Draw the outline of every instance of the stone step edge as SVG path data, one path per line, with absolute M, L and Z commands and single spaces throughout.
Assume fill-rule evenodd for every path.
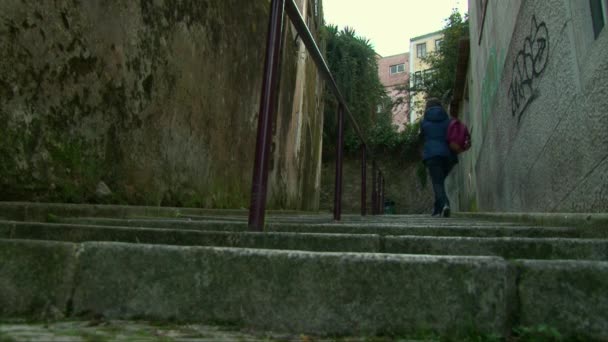
M 386 217 L 377 217 L 365 220 L 343 220 L 339 222 L 334 221 L 330 217 L 310 215 L 306 216 L 285 216 L 281 217 L 273 217 L 267 221 L 267 226 L 276 226 L 283 225 L 287 226 L 302 225 L 308 225 L 317 227 L 324 226 L 351 226 L 384 227 L 426 226 L 435 225 L 438 227 L 443 226 L 478 227 L 488 226 L 495 227 L 526 227 L 523 225 L 514 223 L 490 221 L 476 221 L 450 218 L 449 220 L 432 218 L 427 218 L 423 219 L 407 216 L 400 217 L 399 221 L 395 220 L 386 219 Z M 170 224 L 203 225 L 209 222 L 240 225 L 246 227 L 248 223 L 246 217 L 207 216 L 203 218 L 192 219 L 191 217 L 166 218 L 160 217 L 136 217 L 122 218 L 100 217 L 62 217 L 52 215 L 42 222 L 84 223 L 89 222 L 100 222 L 100 224 L 107 224 L 118 225 L 118 223 L 129 224 Z M 548 228 L 573 229 L 566 227 L 550 227 Z
M 11 219 L 24 221 L 37 220 L 39 221 L 47 219 L 49 215 L 66 216 L 81 216 L 86 215 L 95 217 L 100 216 L 119 217 L 123 218 L 134 216 L 183 217 L 184 216 L 227 215 L 242 216 L 246 217 L 248 214 L 248 209 L 215 209 L 172 207 L 144 206 L 92 204 L 53 203 L 33 202 L 4 202 L 0 201 L 0 217 Z M 280 216 L 287 215 L 318 215 L 318 212 L 307 212 L 291 210 L 268 210 L 267 214 Z
M 529 213 L 523 212 L 519 213 L 515 212 L 504 213 L 498 212 L 456 212 L 452 215 L 458 218 L 487 220 L 499 222 L 512 222 L 542 226 L 550 226 L 573 227 L 579 228 L 588 234 L 602 235 L 604 237 L 608 237 L 608 213 Z
M 63 224 L 15 222 L 0 222 L 0 238 L 58 241 L 79 243 L 90 241 L 122 242 L 127 243 L 184 246 L 202 246 L 282 250 L 294 250 L 324 252 L 347 252 L 370 253 L 447 255 L 492 255 L 507 258 L 599 260 L 608 260 L 608 240 L 569 238 L 490 237 L 432 236 L 361 234 L 308 233 L 278 232 L 205 231 L 182 229 L 169 229 Z
M 403 335 L 429 330 L 453 336 L 474 330 L 482 333 L 506 335 L 516 325 L 536 326 L 545 324 L 559 329 L 563 336 L 576 335 L 604 339 L 608 337 L 608 317 L 603 313 L 608 304 L 608 262 L 511 260 L 494 257 L 456 257 L 345 253 L 323 253 L 202 247 L 183 247 L 94 242 L 80 244 L 15 240 L 0 240 L 0 260 L 11 260 L 0 265 L 0 317 L 36 315 L 40 318 L 91 315 L 115 319 L 139 319 L 225 323 L 265 330 L 323 335 Z
M 311 223 L 285 223 L 269 222 L 265 227 L 265 232 L 297 232 L 301 233 L 312 232 L 322 232 L 342 234 L 346 233 L 359 234 L 399 235 L 400 230 L 409 234 L 416 230 L 422 231 L 424 230 L 435 231 L 435 234 L 448 236 L 447 232 L 453 231 L 454 233 L 479 232 L 481 236 L 492 236 L 493 231 L 497 235 L 503 234 L 509 236 L 504 232 L 520 232 L 524 237 L 528 233 L 535 236 L 556 236 L 579 237 L 578 229 L 569 227 L 538 227 L 510 225 L 485 226 L 479 222 L 469 226 L 456 222 L 452 223 L 440 222 L 435 226 L 428 222 L 409 225 L 389 225 L 383 226 L 379 223 L 369 223 L 364 224 L 351 222 L 337 224 Z M 207 230 L 248 231 L 247 222 L 224 221 L 220 220 L 206 221 L 135 219 L 91 218 L 56 218 L 46 223 L 54 223 L 135 227 L 158 228 L 174 229 L 177 225 L 180 229 Z

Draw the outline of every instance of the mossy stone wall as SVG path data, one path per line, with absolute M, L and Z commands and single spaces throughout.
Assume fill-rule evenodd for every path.
M 141 0 L 80 1 L 76 0 L 36 1 L 7 0 L 0 2 L 0 200 L 76 202 L 103 202 L 135 204 L 239 208 L 248 206 L 254 153 L 269 7 L 269 1 L 213 0 Z M 294 84 L 290 79 L 297 65 L 296 55 L 289 51 L 292 32 L 285 33 L 286 50 L 283 55 L 280 108 L 291 108 Z M 315 208 L 315 201 L 273 201 L 272 192 L 269 201 L 280 207 Z M 112 192 L 112 196 L 100 198 L 94 194 L 100 181 L 106 183 Z M 271 180 L 270 188 L 282 187 L 301 180 L 292 177 L 281 181 Z M 300 175 L 307 175 L 317 169 L 318 162 L 303 163 Z M 310 129 L 317 132 L 323 125 L 315 119 Z M 314 194 L 315 186 L 303 186 L 302 191 Z M 286 158 L 293 152 L 285 150 L 275 158 Z M 275 142 L 292 138 L 288 135 L 278 135 Z M 291 110 L 278 112 L 279 117 L 290 116 Z M 313 146 L 319 142 L 303 140 L 302 144 Z M 319 115 L 308 110 L 305 115 Z

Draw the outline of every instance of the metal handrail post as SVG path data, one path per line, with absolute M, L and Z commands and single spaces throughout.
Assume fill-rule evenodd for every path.
M 382 208 L 381 201 L 381 191 L 382 193 L 381 184 L 382 172 L 380 171 L 378 172 L 377 183 L 378 190 L 377 195 L 377 211 L 378 215 L 381 215 L 382 214 L 381 209 Z
M 371 193 L 372 201 L 372 215 L 377 215 L 377 199 L 378 201 L 377 194 L 377 167 L 375 159 L 372 163 L 372 195 Z
M 285 5 L 285 0 L 272 0 L 270 18 L 268 27 L 266 51 L 258 126 L 252 185 L 251 200 L 249 214 L 249 229 L 253 231 L 263 231 L 264 225 L 268 177 L 268 165 L 271 148 L 273 115 L 276 111 L 278 75 L 281 50 L 281 43 Z
M 382 171 L 379 170 L 377 180 L 377 189 L 378 187 L 377 196 L 377 214 L 380 215 L 382 214 L 381 191 L 382 193 L 381 185 Z
M 366 146 L 362 144 L 361 149 L 361 214 L 362 216 L 366 216 L 366 186 L 367 182 L 366 181 L 367 168 L 366 153 Z
M 334 221 L 341 221 L 342 180 L 343 160 L 344 129 L 344 108 L 341 103 L 338 108 L 338 124 L 337 131 L 338 135 L 336 147 L 336 159 L 335 180 L 334 203 Z
M 381 191 L 381 201 L 380 199 L 381 207 L 381 214 L 384 215 L 385 213 L 385 179 L 383 173 L 381 176 L 381 185 L 380 183 Z
M 311 58 L 317 67 L 317 71 L 337 100 L 340 106 L 339 113 L 342 117 L 339 121 L 341 124 L 342 135 L 338 148 L 337 158 L 336 177 L 336 188 L 334 202 L 334 219 L 340 220 L 341 212 L 343 145 L 343 136 L 344 114 L 349 119 L 353 129 L 357 134 L 362 143 L 364 151 L 364 158 L 369 158 L 373 160 L 371 205 L 372 215 L 377 215 L 379 212 L 379 180 L 377 172 L 378 170 L 371 151 L 367 151 L 368 155 L 365 154 L 367 145 L 361 129 L 347 105 L 343 95 L 340 91 L 336 82 L 312 34 L 307 26 L 306 21 L 300 12 L 295 0 L 282 0 L 281 5 L 277 4 L 276 0 L 272 1 L 273 14 L 270 18 L 274 17 L 274 13 L 275 7 L 280 7 L 286 13 L 294 27 L 298 35 L 304 44 Z M 256 227 L 260 224 L 263 226 L 263 212 L 254 215 L 253 205 L 258 203 L 257 197 L 252 196 L 252 208 L 250 212 L 250 227 Z M 366 160 L 362 167 L 362 214 L 365 215 L 366 177 Z M 256 177 L 254 175 L 254 184 L 252 193 L 256 194 L 260 192 L 259 187 L 255 181 Z M 266 183 L 263 184 L 264 198 L 264 204 L 265 200 Z M 257 217 L 261 215 L 261 223 L 255 225 L 260 219 L 251 219 Z M 255 173 L 258 167 L 257 161 Z

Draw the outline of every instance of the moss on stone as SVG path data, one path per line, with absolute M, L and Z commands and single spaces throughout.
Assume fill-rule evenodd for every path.
M 0 342 L 17 342 L 17 340 L 6 333 L 0 331 Z
M 46 2 L 0 3 L 0 11 L 6 19 L 0 23 L 0 29 L 10 33 L 0 39 L 0 200 L 9 200 L 136 204 L 228 208 L 248 207 L 262 71 L 269 7 L 267 1 L 144 1 L 126 3 L 111 1 L 102 10 L 93 2 Z M 293 93 L 292 71 L 297 59 L 289 32 L 285 36 L 286 46 L 282 74 L 281 108 L 291 108 Z M 272 203 L 281 208 L 300 208 L 300 199 L 279 198 Z M 101 180 L 108 185 L 113 194 L 102 199 L 95 197 L 95 187 Z M 314 194 L 316 190 L 305 180 L 301 193 Z M 282 151 L 276 157 L 286 160 L 294 151 Z M 289 110 L 278 114 L 287 121 Z M 286 187 L 286 183 L 276 182 L 272 187 Z M 288 182 L 301 182 L 302 174 Z M 284 142 L 291 137 L 281 136 Z
M 0 251 L 0 260 L 11 260 L 11 262 L 0 262 L 0 313 L 0 317 L 38 317 L 42 319 L 48 319 L 47 315 L 53 311 L 61 313 L 66 311 L 65 304 L 70 296 L 71 284 L 75 266 L 75 247 L 71 244 L 56 244 L 41 242 L 3 241 Z

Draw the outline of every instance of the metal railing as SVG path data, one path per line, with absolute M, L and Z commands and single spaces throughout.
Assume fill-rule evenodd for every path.
M 342 187 L 342 174 L 344 143 L 344 114 L 346 113 L 355 131 L 361 140 L 361 157 L 362 161 L 361 178 L 361 215 L 366 216 L 366 182 L 367 160 L 371 155 L 362 133 L 334 79 L 324 58 L 294 0 L 271 0 L 271 5 L 262 88 L 253 174 L 251 203 L 249 213 L 249 229 L 255 231 L 262 231 L 264 226 L 265 213 L 268 179 L 268 166 L 272 137 L 272 124 L 277 105 L 277 86 L 279 74 L 279 61 L 281 53 L 285 13 L 286 13 L 317 67 L 318 71 L 338 101 L 338 140 L 336 146 L 336 161 L 334 203 L 334 221 L 341 221 Z M 372 175 L 372 215 L 383 214 L 384 192 L 384 176 L 373 160 Z

